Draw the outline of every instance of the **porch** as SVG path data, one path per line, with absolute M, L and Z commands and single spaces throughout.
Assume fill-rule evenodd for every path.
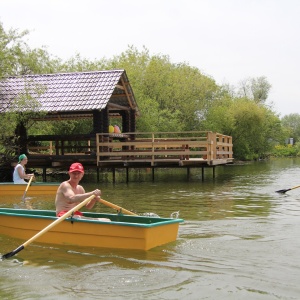
M 136 132 L 130 132 L 118 134 L 114 133 L 104 133 L 57 136 L 52 135 L 36 136 L 28 136 L 27 141 L 27 149 L 29 161 L 27 166 L 33 168 L 43 168 L 43 178 L 46 182 L 46 170 L 49 168 L 62 168 L 67 170 L 70 164 L 76 161 L 81 162 L 86 169 L 96 169 L 98 173 L 102 169 L 111 169 L 115 175 L 115 169 L 122 168 L 144 168 L 152 168 L 154 180 L 154 168 L 186 168 L 189 175 L 189 168 L 197 168 L 214 167 L 220 165 L 228 164 L 233 162 L 232 137 L 218 133 L 207 131 L 192 131 L 190 132 L 155 132 L 144 133 Z

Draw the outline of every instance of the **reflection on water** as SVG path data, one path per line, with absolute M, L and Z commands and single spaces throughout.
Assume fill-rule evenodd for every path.
M 140 171 L 133 175 L 138 182 L 123 183 L 121 179 L 115 186 L 109 183 L 96 184 L 84 183 L 87 191 L 100 186 L 104 199 L 140 214 L 155 213 L 162 217 L 168 217 L 173 213 L 179 211 L 179 217 L 186 220 L 180 226 L 178 238 L 176 242 L 161 246 L 146 252 L 126 250 L 82 248 L 70 249 L 65 246 L 53 246 L 34 243 L 11 259 L 0 262 L 0 298 L 8 299 L 152 299 L 300 299 L 299 281 L 300 277 L 299 240 L 300 222 L 300 187 L 285 194 L 274 193 L 278 189 L 288 188 L 299 185 L 299 159 L 280 159 L 271 161 L 221 167 L 217 167 L 215 181 L 209 169 L 203 182 L 198 170 L 191 170 L 191 180 L 187 181 L 184 172 L 159 172 L 154 183 L 148 174 Z M 33 197 L 29 199 L 33 207 L 39 209 L 54 209 L 54 198 L 46 196 L 42 198 Z M 0 234 L 1 254 L 11 251 L 24 242 Z M 12 207 L 22 205 L 21 196 L 8 198 L 0 197 L 2 207 Z M 98 204 L 95 211 L 112 213 L 111 208 Z M 30 197 L 30 189 L 27 194 Z

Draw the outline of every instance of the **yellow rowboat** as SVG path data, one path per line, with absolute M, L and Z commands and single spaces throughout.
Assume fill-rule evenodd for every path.
M 60 183 L 55 182 L 48 182 L 50 183 L 42 182 L 31 183 L 27 193 L 27 196 L 51 195 L 55 195 Z M 22 196 L 26 187 L 26 184 L 16 184 L 8 182 L 2 183 L 0 183 L 0 195 L 7 196 Z
M 76 246 L 107 248 L 146 250 L 177 240 L 179 225 L 184 219 L 178 219 L 138 216 L 131 216 L 119 214 L 108 214 L 84 212 L 84 217 L 95 218 L 109 218 L 111 222 L 102 221 L 91 219 L 86 219 L 68 218 L 57 225 L 38 238 L 36 242 L 43 243 Z M 43 210 L 26 210 L 18 209 L 0 208 L 0 234 L 6 235 L 25 240 L 29 239 L 51 223 L 56 220 L 55 211 Z

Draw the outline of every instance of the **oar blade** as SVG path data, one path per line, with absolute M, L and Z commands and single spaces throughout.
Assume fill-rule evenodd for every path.
M 278 193 L 284 193 L 292 189 L 284 189 L 276 191 Z
M 24 249 L 24 245 L 22 245 L 20 246 L 14 250 L 10 252 L 3 255 L 2 258 L 3 259 L 7 259 L 13 256 L 19 252 Z
M 284 189 L 276 191 L 276 192 L 281 193 L 285 193 L 286 192 L 300 187 L 300 185 L 287 189 Z
M 26 191 L 25 191 L 22 198 L 22 201 L 25 201 Z

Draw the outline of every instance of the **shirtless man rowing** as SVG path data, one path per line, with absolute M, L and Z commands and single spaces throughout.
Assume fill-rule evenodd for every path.
M 56 208 L 56 215 L 59 217 L 63 215 L 68 211 L 76 206 L 80 202 L 93 195 L 96 196 L 85 206 L 89 209 L 92 209 L 97 201 L 100 200 L 101 194 L 101 190 L 97 189 L 91 192 L 86 193 L 83 187 L 79 183 L 82 178 L 83 178 L 84 174 L 84 169 L 81 163 L 76 162 L 71 165 L 69 169 L 69 173 L 70 179 L 61 183 L 57 191 L 56 196 L 55 202 Z M 81 218 L 92 219 L 90 218 L 84 217 L 81 211 L 74 212 L 74 217 Z M 110 219 L 104 218 L 97 218 L 97 220 L 106 221 L 110 221 Z

